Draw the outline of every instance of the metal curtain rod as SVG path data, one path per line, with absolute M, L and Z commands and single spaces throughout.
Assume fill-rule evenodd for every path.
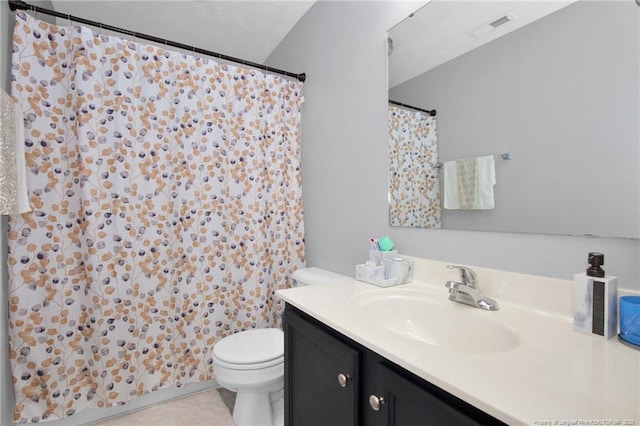
M 293 78 L 303 82 L 306 80 L 306 74 L 302 73 L 298 74 L 275 68 L 211 51 L 145 34 L 97 22 L 33 5 L 28 4 L 21 0 L 8 0 L 11 11 L 20 10 L 30 10 L 80 23 L 123 34 L 157 43 L 191 51 L 193 52 L 244 65 Z
M 494 159 L 512 160 L 512 156 L 510 152 L 505 152 L 505 153 L 493 155 Z M 442 162 L 438 162 L 435 166 L 437 168 L 441 168 L 443 167 L 443 163 Z
M 436 110 L 428 110 L 420 108 L 406 104 L 391 100 L 387 101 L 393 105 L 400 106 L 408 108 L 419 111 L 424 112 L 430 115 L 431 116 L 436 116 Z

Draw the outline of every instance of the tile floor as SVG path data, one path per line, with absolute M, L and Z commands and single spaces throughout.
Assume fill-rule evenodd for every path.
M 234 426 L 229 406 L 233 405 L 235 395 L 224 390 L 211 389 L 186 397 L 160 404 L 129 414 L 112 418 L 106 421 L 91 424 L 93 426 L 223 426 Z

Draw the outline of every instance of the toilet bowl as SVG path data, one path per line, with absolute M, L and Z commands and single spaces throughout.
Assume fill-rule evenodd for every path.
M 213 360 L 214 370 L 218 383 L 222 386 L 237 393 L 233 413 L 234 423 L 238 426 L 274 426 L 274 412 L 281 411 L 272 405 L 279 403 L 277 396 L 283 395 L 284 379 L 284 336 L 282 330 L 274 328 L 266 328 L 243 331 L 224 338 L 215 345 L 213 351 Z
M 284 333 L 278 328 L 266 328 L 243 331 L 226 337 L 216 343 L 213 349 L 213 358 L 214 372 L 219 385 L 237 393 L 233 413 L 233 420 L 236 426 L 282 426 L 284 422 Z M 296 271 L 293 275 L 294 285 L 312 285 L 338 279 L 343 279 L 347 277 L 317 268 L 309 268 Z

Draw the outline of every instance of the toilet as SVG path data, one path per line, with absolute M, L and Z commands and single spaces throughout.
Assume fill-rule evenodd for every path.
M 242 331 L 226 337 L 215 344 L 213 351 L 213 362 L 215 375 L 219 385 L 237 393 L 233 413 L 233 420 L 236 426 L 280 426 L 284 424 L 284 333 L 278 328 L 266 328 Z M 294 286 L 313 285 L 347 278 L 348 277 L 319 268 L 312 267 L 296 270 L 292 276 Z

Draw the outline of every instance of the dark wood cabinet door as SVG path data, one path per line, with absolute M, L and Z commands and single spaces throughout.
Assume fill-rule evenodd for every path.
M 287 304 L 284 319 L 285 345 L 285 426 L 424 426 L 505 425 L 503 423 L 464 401 L 393 363 L 315 319 Z M 372 408 L 369 399 L 370 395 L 382 400 L 377 411 Z
M 287 309 L 284 319 L 285 347 L 285 426 L 353 426 L 359 424 L 359 412 L 357 404 L 361 399 L 359 389 L 360 352 L 301 317 L 293 310 Z
M 375 396 L 384 398 L 377 414 L 387 419 L 386 424 L 390 426 L 445 426 L 449 425 L 455 426 L 489 424 L 484 422 L 488 420 L 484 416 L 477 418 L 462 411 L 430 389 L 428 390 L 383 364 L 378 365 L 378 385 L 379 395 Z

